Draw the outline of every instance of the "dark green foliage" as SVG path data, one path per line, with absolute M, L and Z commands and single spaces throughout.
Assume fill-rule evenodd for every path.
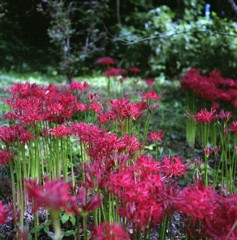
M 200 68 L 206 72 L 216 68 L 222 71 L 225 76 L 236 77 L 235 65 L 237 60 L 236 45 L 236 38 L 229 35 L 236 35 L 236 27 L 232 21 L 237 17 L 229 4 L 224 4 L 219 0 L 211 2 L 211 17 L 208 21 L 204 16 L 205 0 L 198 1 L 180 0 L 174 1 L 130 0 L 126 1 L 118 0 L 111 1 L 107 0 L 96 1 L 43 0 L 39 1 L 27 0 L 23 1 L 11 0 L 2 0 L 0 4 L 0 47 L 1 57 L 0 62 L 1 68 L 22 71 L 38 71 L 50 73 L 55 69 L 59 70 L 69 78 L 78 75 L 91 73 L 91 69 L 98 70 L 99 66 L 94 65 L 96 59 L 105 56 L 110 56 L 116 59 L 118 67 L 125 67 L 136 66 L 143 69 L 144 77 L 156 76 L 164 73 L 172 78 L 180 74 L 185 68 L 192 67 Z

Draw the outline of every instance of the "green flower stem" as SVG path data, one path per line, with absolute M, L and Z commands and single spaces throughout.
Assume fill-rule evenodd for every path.
M 69 151 L 68 150 L 68 139 L 66 138 L 62 138 L 61 141 L 62 157 L 63 170 L 63 174 L 64 180 L 67 180 L 68 174 L 68 156 L 67 156 Z
M 38 233 L 37 226 L 39 226 L 39 218 L 38 213 L 37 211 L 34 215 L 34 234 L 35 240 L 39 239 L 38 238 Z
M 205 178 L 205 186 L 208 187 L 208 159 L 209 155 L 205 154 L 204 158 L 205 160 L 205 172 L 204 170 Z
M 88 238 L 87 227 L 88 229 L 88 222 L 87 224 L 88 220 L 88 216 L 86 215 L 87 216 L 83 216 L 83 226 L 84 240 L 87 240 Z
M 160 233 L 159 236 L 159 240 L 165 240 L 166 234 L 167 220 L 167 216 L 165 216 L 161 225 Z
M 81 227 L 80 220 L 80 216 L 76 216 L 76 220 L 77 230 L 76 235 L 76 239 L 79 240 L 81 239 L 80 231 Z
M 141 228 L 139 227 L 137 227 L 137 240 L 141 240 L 142 239 Z
M 190 146 L 194 146 L 195 142 L 196 134 L 196 122 L 189 118 L 187 118 L 186 121 L 186 136 L 187 142 Z M 194 114 L 195 113 L 197 108 L 196 103 L 196 98 L 194 93 L 189 91 L 187 92 L 186 93 L 186 98 L 187 112 Z
M 111 82 L 110 77 L 107 77 L 107 93 L 108 101 L 110 99 L 111 93 Z
M 22 169 L 21 165 L 21 161 L 20 154 L 17 154 L 19 155 L 15 157 L 15 163 L 16 175 L 17 193 L 17 202 L 19 207 L 20 213 L 20 222 L 19 220 L 20 227 L 23 227 L 24 223 L 24 201 L 23 184 Z
M 15 203 L 16 203 L 17 196 L 16 195 L 17 193 L 15 187 L 15 181 L 14 172 L 14 168 L 13 164 L 14 166 L 13 159 L 10 163 L 10 173 L 12 188 L 12 193 L 13 203 Z M 14 204 L 13 205 L 14 212 L 16 212 L 16 205 Z
M 62 239 L 61 234 L 61 230 L 60 221 L 59 212 L 54 210 L 51 210 L 50 213 L 50 215 L 52 219 L 52 221 L 54 228 L 56 240 L 60 240 Z
M 149 112 L 148 111 L 147 117 L 145 123 L 144 131 L 142 141 L 143 146 L 144 147 L 146 143 L 147 135 L 149 128 L 150 121 L 151 117 L 151 113 Z M 144 150 L 143 148 L 142 148 L 143 149 L 142 152 L 143 154 Z
M 72 146 L 70 144 L 70 139 L 67 140 L 67 141 L 69 152 L 70 167 L 71 172 L 72 186 L 74 190 L 75 184 L 75 179 L 74 170 L 74 166 L 72 154 Z

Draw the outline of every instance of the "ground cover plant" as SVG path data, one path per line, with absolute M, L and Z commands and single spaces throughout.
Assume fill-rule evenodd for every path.
M 93 91 L 88 82 L 72 80 L 66 84 L 54 85 L 56 84 L 42 85 L 28 82 L 16 83 L 4 89 L 9 94 L 4 101 L 8 109 L 4 117 L 9 124 L 0 127 L 0 137 L 1 143 L 0 158 L 1 170 L 10 176 L 10 181 L 5 184 L 12 190 L 8 195 L 3 191 L 0 206 L 0 223 L 12 231 L 2 232 L 3 239 L 138 239 L 237 239 L 236 178 L 236 125 L 234 112 L 230 113 L 225 104 L 218 106 L 211 101 L 210 110 L 197 108 L 197 103 L 208 108 L 207 102 L 200 102 L 189 85 L 189 81 L 196 91 L 201 78 L 208 79 L 195 70 L 188 72 L 182 79 L 181 84 L 188 92 L 188 103 L 192 103 L 193 108 L 189 107 L 187 113 L 192 122 L 187 124 L 187 139 L 190 145 L 197 144 L 203 153 L 198 159 L 187 158 L 162 151 L 164 138 L 167 132 L 160 128 L 159 123 L 154 117 L 159 110 L 159 105 L 165 95 L 155 89 L 155 78 L 148 78 L 143 81 L 141 90 L 139 85 L 141 69 L 133 66 L 127 69 L 117 68 L 115 60 L 109 57 L 98 59 L 97 64 L 103 69 L 106 92 Z M 232 82 L 221 77 L 220 73 L 210 74 L 212 81 L 205 82 L 218 82 L 219 86 L 224 86 L 223 91 L 228 91 L 227 83 Z M 133 91 L 127 92 L 126 81 L 133 81 Z M 192 123 L 196 126 L 193 134 Z M 199 91 L 204 95 L 204 89 Z

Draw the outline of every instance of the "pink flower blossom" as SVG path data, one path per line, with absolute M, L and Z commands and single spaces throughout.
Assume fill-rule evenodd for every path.
M 51 129 L 50 130 L 51 135 L 55 136 L 59 138 L 65 137 L 69 137 L 71 135 L 71 131 L 69 127 L 62 125 L 58 125 L 60 126 L 55 127 L 57 128 Z
M 150 100 L 157 101 L 161 98 L 161 95 L 157 95 L 157 94 L 154 90 L 150 90 L 152 91 L 149 91 L 140 95 L 141 98 L 146 100 Z
M 121 75 L 127 72 L 125 71 L 127 70 L 120 68 L 112 68 L 108 69 L 105 73 L 105 76 L 110 77 L 116 77 Z
M 155 78 L 147 78 L 149 79 L 145 79 L 145 83 L 149 86 L 153 86 L 155 81 Z
M 216 116 L 216 111 L 215 109 L 211 109 L 210 113 L 205 107 L 204 109 L 202 109 L 195 115 L 188 114 L 189 117 L 193 119 L 197 122 L 199 122 L 203 123 L 207 125 L 211 123 L 212 121 L 216 119 L 217 115 Z
M 92 240 L 128 240 L 130 239 L 128 233 L 125 232 L 120 226 L 115 223 L 111 224 L 113 223 L 103 222 L 105 223 L 102 223 L 94 229 L 92 236 Z
M 85 82 L 77 82 L 73 81 L 70 83 L 69 90 L 72 92 L 77 90 L 81 92 L 84 90 L 89 88 L 90 86 Z
M 7 150 L 0 150 L 0 165 L 5 165 L 9 163 L 13 158 L 13 154 Z
M 115 60 L 110 57 L 104 57 L 99 59 L 95 62 L 98 64 L 105 65 L 113 65 L 117 62 Z
M 7 220 L 7 216 L 9 209 L 8 207 L 2 204 L 2 201 L 0 201 L 0 224 L 4 224 Z
M 156 141 L 162 142 L 162 138 L 164 133 L 162 132 L 164 131 L 160 130 L 157 132 L 149 132 L 149 140 L 153 142 L 157 142 Z
M 44 207 L 48 208 L 52 210 L 58 211 L 61 209 L 63 209 L 67 211 L 71 211 L 71 206 L 68 205 L 71 203 L 72 196 L 70 192 L 71 192 L 71 186 L 68 184 L 62 181 L 52 180 L 46 180 L 46 181 L 43 186 L 40 184 L 35 180 L 30 179 L 26 181 L 26 186 L 29 198 L 33 200 L 33 211 L 35 212 L 40 207 Z
M 135 74 L 141 72 L 141 69 L 136 67 L 131 67 L 130 66 L 129 71 Z

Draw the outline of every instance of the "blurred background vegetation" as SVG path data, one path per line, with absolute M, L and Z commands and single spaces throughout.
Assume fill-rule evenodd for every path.
M 236 66 L 237 62 L 237 9 L 235 0 L 214 0 L 210 1 L 202 0 L 129 0 L 125 1 L 119 0 L 96 0 L 84 1 L 76 0 L 72 1 L 62 0 L 0 0 L 0 71 L 12 71 L 25 73 L 34 71 L 49 75 L 56 75 L 63 74 L 69 79 L 75 76 L 92 74 L 100 68 L 95 63 L 96 59 L 105 56 L 111 56 L 117 60 L 117 66 L 124 67 L 136 66 L 143 68 L 144 77 L 165 75 L 169 79 L 175 79 L 186 69 L 190 67 L 196 67 L 201 69 L 205 72 L 218 68 L 224 76 L 237 78 Z

